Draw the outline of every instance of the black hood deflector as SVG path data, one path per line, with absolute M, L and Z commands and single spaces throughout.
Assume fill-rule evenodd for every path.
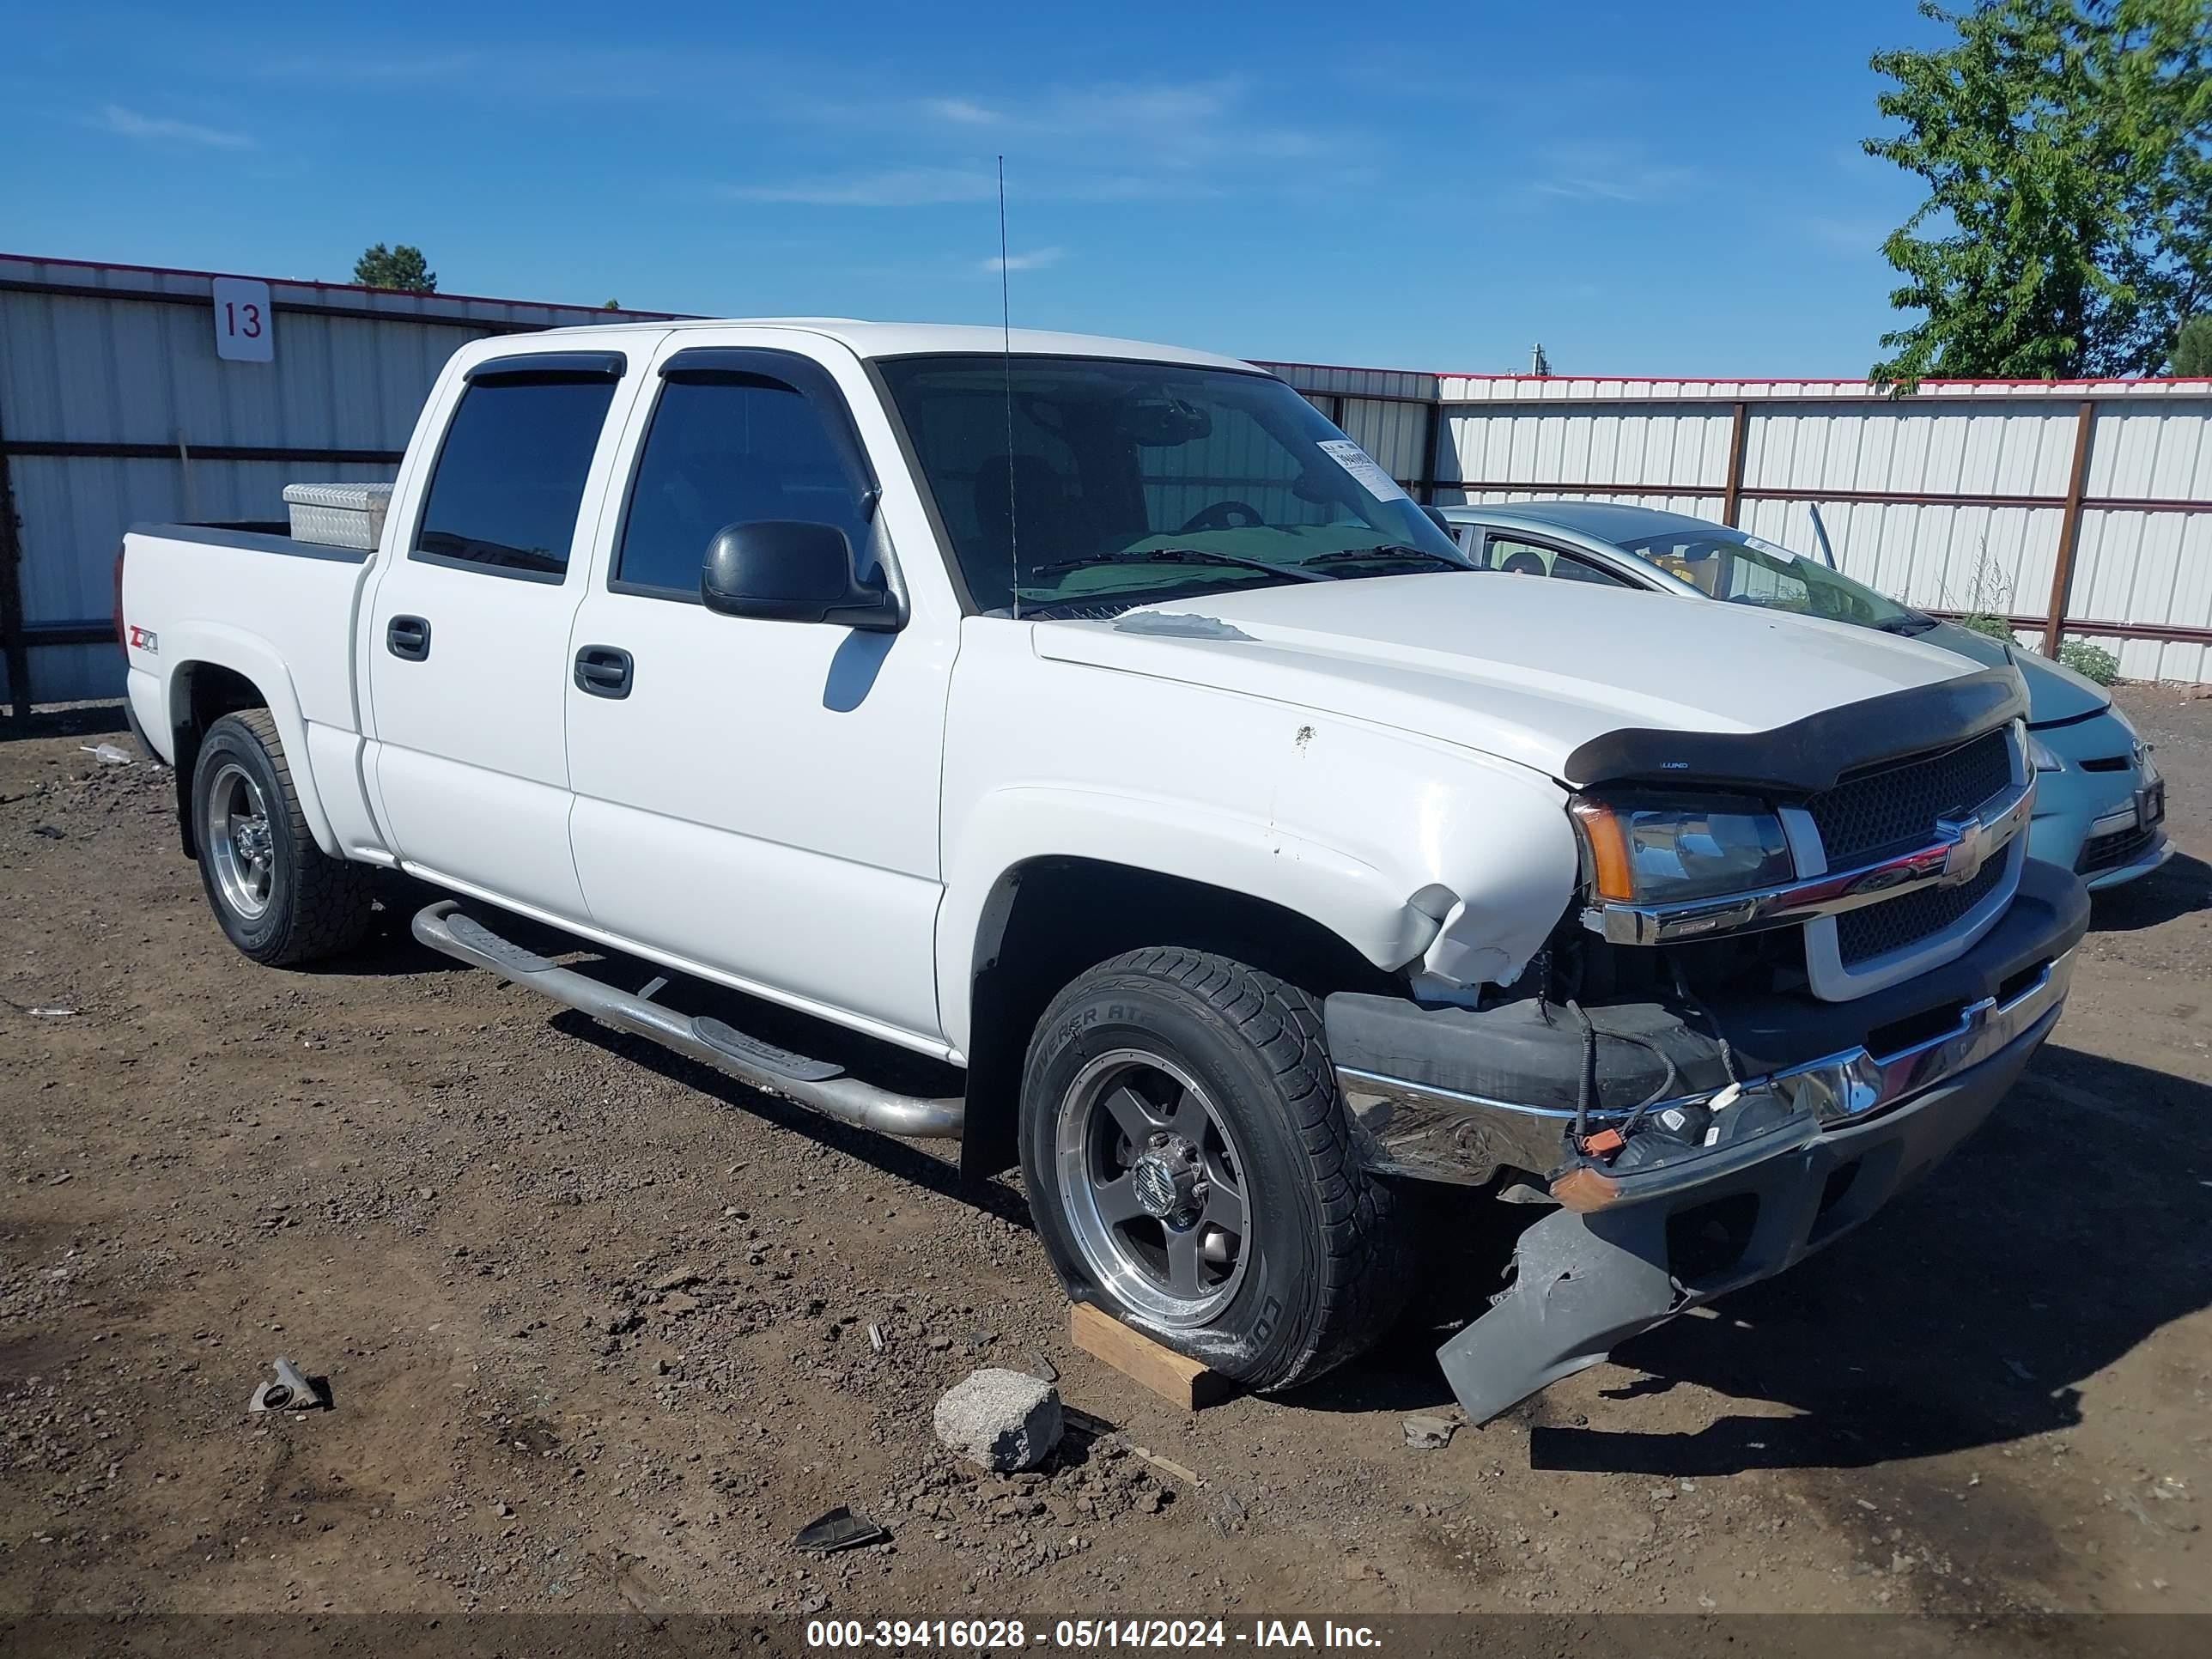
M 1572 750 L 1564 767 L 1564 781 L 1578 790 L 1604 784 L 1694 785 L 1784 795 L 1809 794 L 1832 787 L 1843 775 L 1893 758 L 1951 746 L 2026 715 L 2028 703 L 2024 683 L 2015 666 L 1986 668 L 1938 684 L 1905 690 L 1822 711 L 1769 731 L 1734 734 L 1625 727 L 1590 739 Z

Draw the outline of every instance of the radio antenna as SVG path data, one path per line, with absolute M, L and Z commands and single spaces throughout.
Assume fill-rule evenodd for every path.
M 1005 182 L 1005 157 L 998 155 L 998 201 L 1002 311 L 1002 354 L 1006 422 L 1010 558 L 1010 596 L 1012 617 L 1019 620 L 1019 567 L 1012 392 L 1008 261 Z

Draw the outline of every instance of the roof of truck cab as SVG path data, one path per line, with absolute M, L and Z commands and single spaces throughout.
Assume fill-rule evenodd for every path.
M 572 345 L 595 335 L 619 336 L 636 331 L 707 331 L 734 326 L 803 331 L 836 340 L 864 360 L 924 354 L 999 354 L 1009 349 L 1015 354 L 1123 359 L 1249 370 L 1253 366 L 1236 358 L 1174 346 L 1106 337 L 1019 328 L 1006 335 L 994 326 L 866 321 L 842 318 L 766 317 L 690 319 L 672 322 L 579 326 L 550 331 L 532 337 Z

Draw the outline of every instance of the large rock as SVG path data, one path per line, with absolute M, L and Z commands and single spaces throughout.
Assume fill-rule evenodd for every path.
M 1061 1437 L 1064 1413 L 1055 1389 L 1035 1376 L 1006 1369 L 986 1368 L 973 1373 L 941 1395 L 933 1416 L 935 1431 L 941 1443 L 985 1468 L 1002 1474 L 1039 1465 Z

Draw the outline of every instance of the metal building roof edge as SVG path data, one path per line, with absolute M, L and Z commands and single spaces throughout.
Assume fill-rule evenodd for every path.
M 1441 401 L 1547 401 L 1548 393 L 1567 402 L 1589 398 L 1577 387 L 1619 387 L 1623 400 L 1671 397 L 1686 400 L 1788 398 L 1898 399 L 1877 383 L 1838 377 L 1751 377 L 1579 374 L 1544 376 L 1308 362 L 1255 356 L 1243 359 L 1269 369 L 1395 377 L 1431 382 Z M 30 265 L 93 274 L 204 281 L 231 276 L 359 301 L 378 301 L 392 306 L 394 317 L 436 315 L 429 307 L 490 306 L 606 321 L 617 318 L 644 322 L 714 321 L 692 313 L 592 307 L 579 303 L 442 292 L 425 294 L 304 278 L 0 252 L 0 266 Z M 2004 395 L 2038 398 L 2075 396 L 2212 396 L 2212 377 L 2086 377 L 2056 380 L 2005 379 L 1928 379 L 1912 396 L 1951 397 Z M 80 284 L 88 294 L 129 295 L 133 288 L 87 279 Z M 1506 398 L 1470 398 L 1463 395 L 1478 385 L 1514 388 Z M 147 286 L 140 293 L 176 292 Z

